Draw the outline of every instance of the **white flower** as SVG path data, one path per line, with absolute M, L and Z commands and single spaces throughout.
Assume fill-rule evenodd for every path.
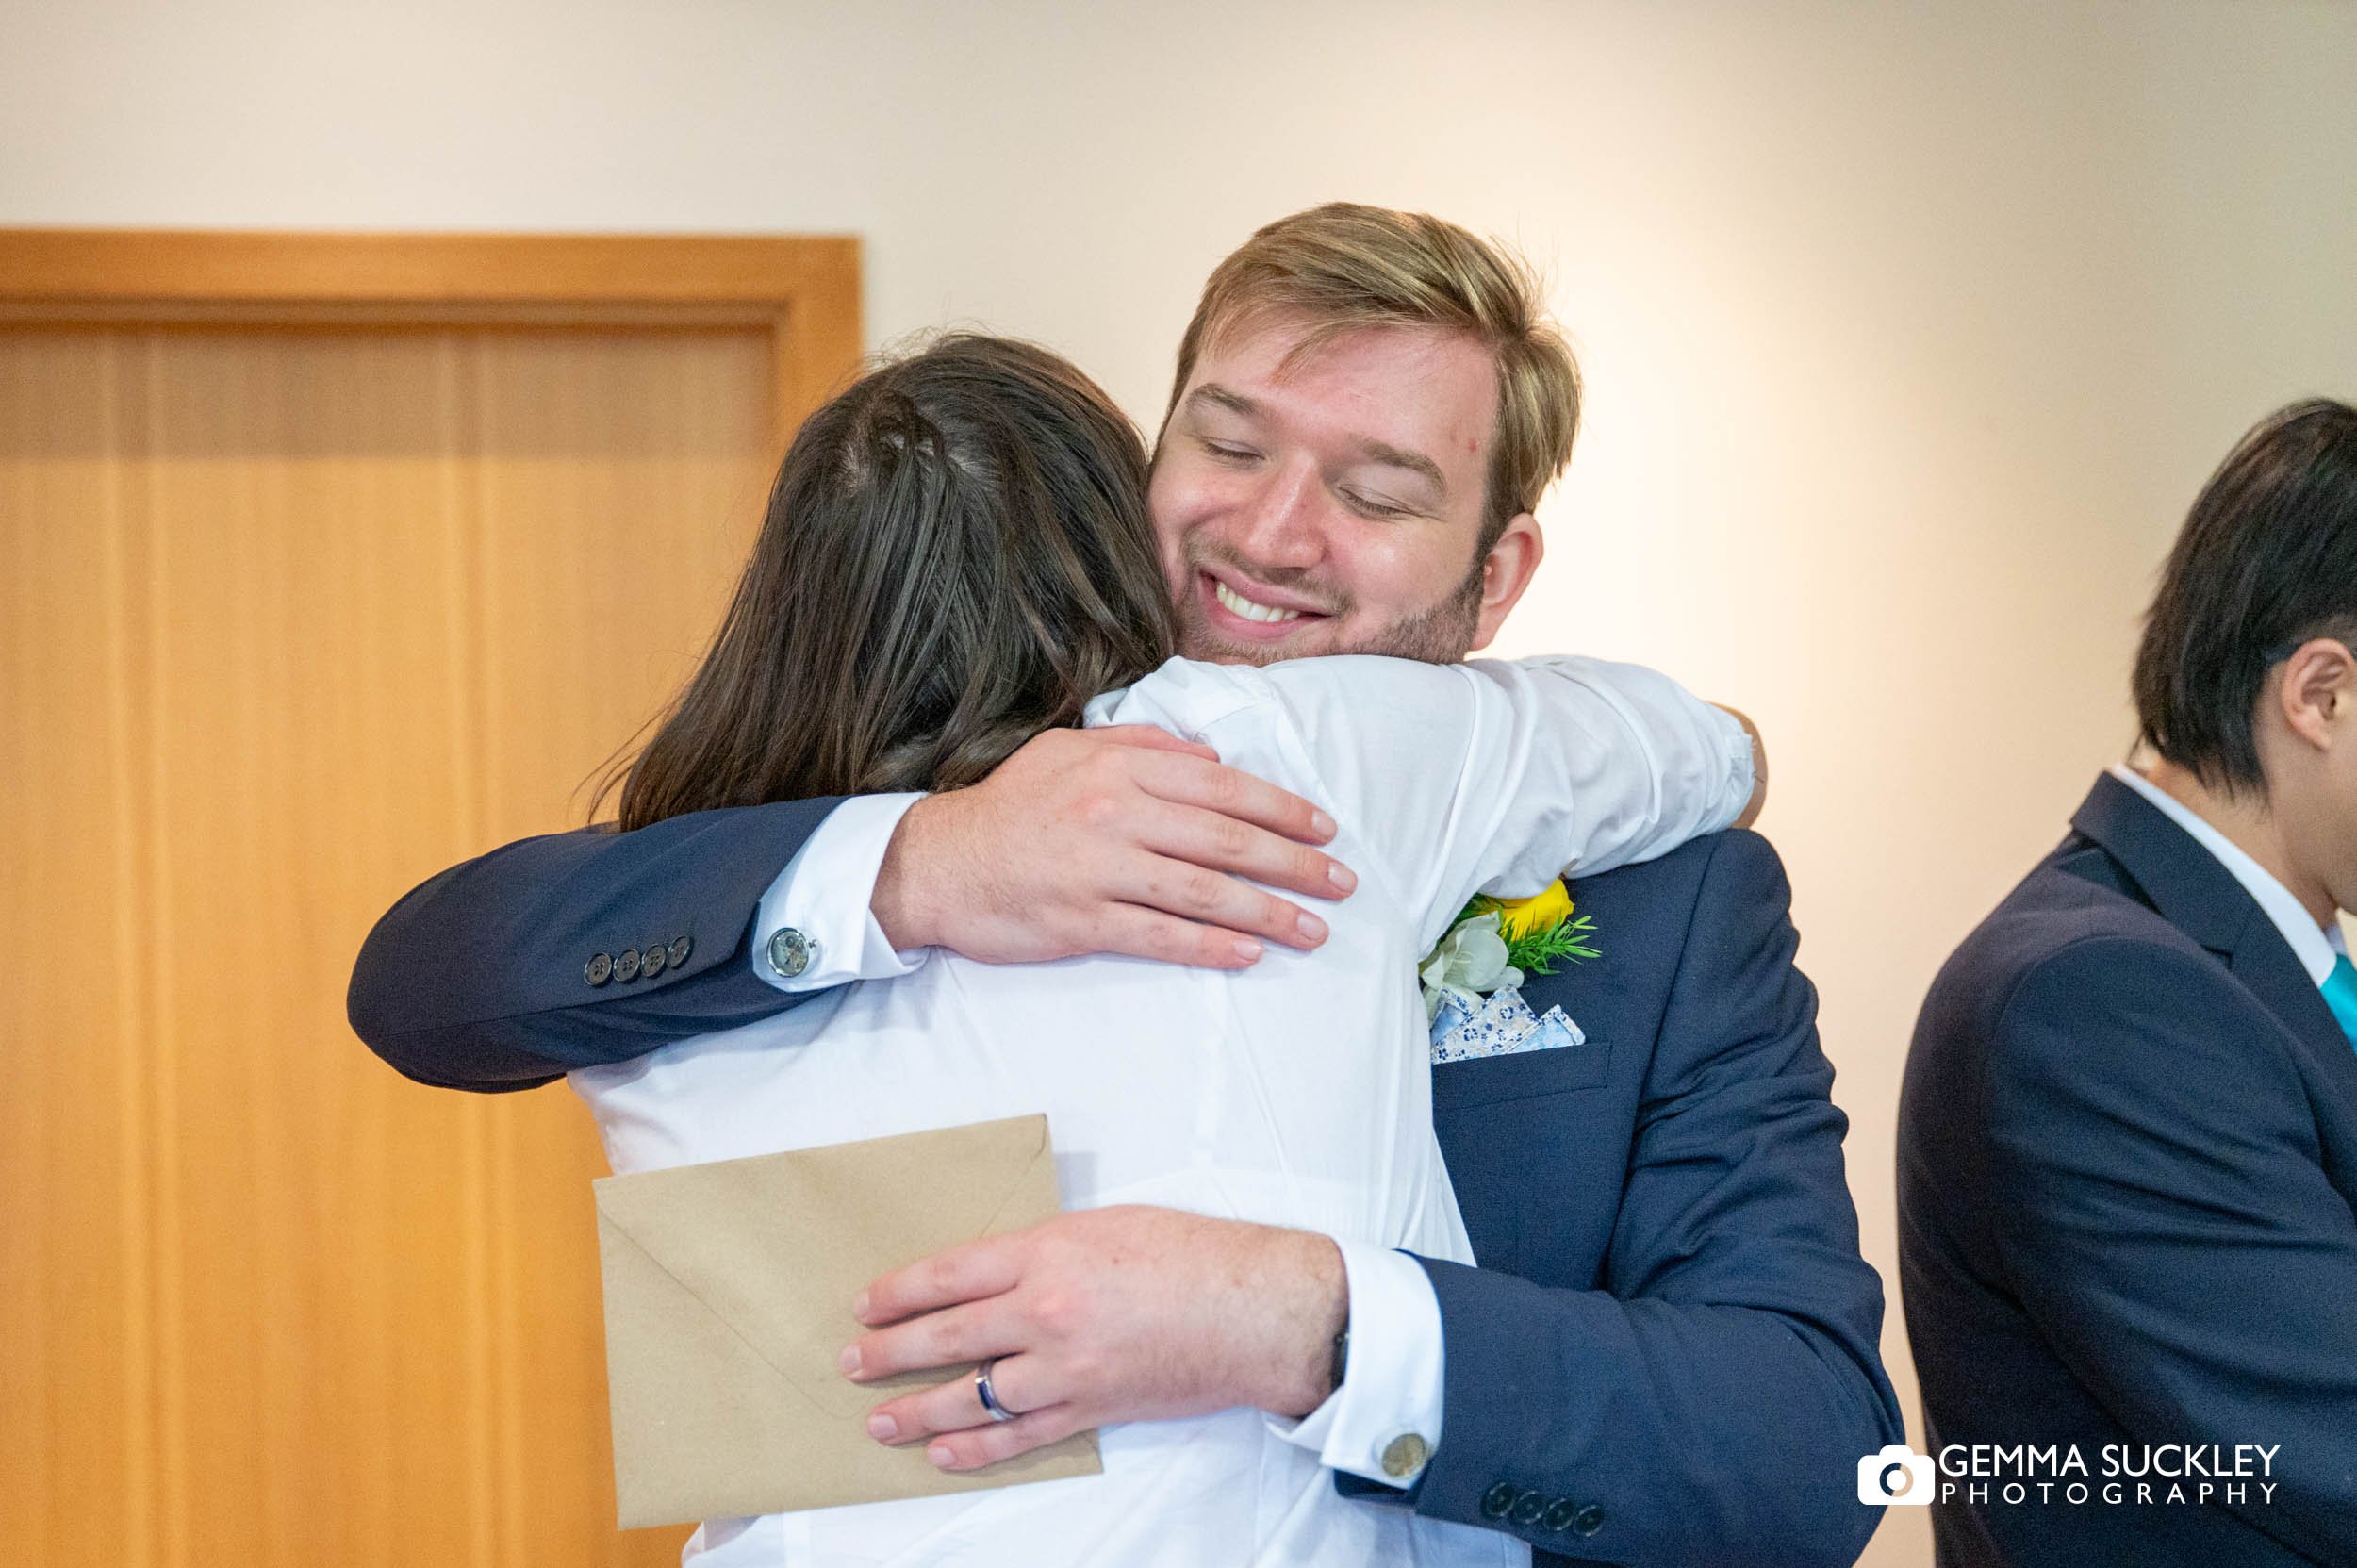
M 1480 1010 L 1482 996 L 1508 986 L 1519 987 L 1524 977 L 1508 961 L 1508 947 L 1500 933 L 1501 914 L 1492 911 L 1462 920 L 1447 934 L 1419 966 L 1428 1021 L 1438 1015 L 1444 996 L 1456 994 L 1470 1012 Z

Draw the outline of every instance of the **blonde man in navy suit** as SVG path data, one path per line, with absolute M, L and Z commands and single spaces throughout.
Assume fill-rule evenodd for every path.
M 1525 1541 L 1539 1561 L 1850 1563 L 1879 1517 L 1853 1493 L 1854 1463 L 1901 1432 L 1878 1355 L 1881 1282 L 1860 1256 L 1830 1086 L 1780 862 L 1764 838 L 1732 830 L 1574 884 L 1608 950 L 1525 987 L 1529 1012 L 1575 1023 L 1433 1071 L 1434 1122 L 1480 1267 L 1391 1251 L 1350 1269 L 1328 1237 L 1141 1206 L 1086 1211 L 873 1285 L 852 1361 L 860 1378 L 995 1357 L 1028 1370 L 1015 1419 L 995 1423 L 965 1377 L 879 1407 L 891 1434 L 966 1469 L 1048 1440 L 1057 1428 L 1251 1407 L 1292 1419 L 1359 1508 L 1403 1508 Z M 420 1081 L 483 1090 L 516 1089 L 785 1011 L 849 981 L 899 973 L 899 950 L 933 947 L 997 963 L 1104 951 L 1238 968 L 1273 944 L 1317 946 L 1326 924 L 1278 894 L 1339 896 L 1354 879 L 1314 848 L 1336 831 L 1307 802 L 1146 726 L 1043 733 L 970 787 L 929 796 L 749 801 L 618 833 L 582 832 L 517 843 L 441 874 L 402 900 L 369 939 L 351 987 L 354 1027 L 386 1060 Z M 1270 223 L 1215 270 L 1182 347 L 1147 497 L 1187 655 L 1248 666 L 1348 652 L 1452 664 L 1489 643 L 1529 583 L 1544 547 L 1532 509 L 1572 452 L 1578 374 L 1528 272 L 1502 249 L 1433 217 L 1335 203 Z

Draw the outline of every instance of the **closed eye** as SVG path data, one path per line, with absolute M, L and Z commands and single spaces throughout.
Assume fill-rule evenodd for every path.
M 1216 440 L 1206 437 L 1199 437 L 1203 448 L 1212 455 L 1224 461 L 1240 463 L 1255 460 L 1260 455 L 1256 450 L 1233 443 Z
M 1348 490 L 1341 492 L 1346 504 L 1361 515 L 1376 520 L 1396 519 L 1413 515 L 1409 509 Z

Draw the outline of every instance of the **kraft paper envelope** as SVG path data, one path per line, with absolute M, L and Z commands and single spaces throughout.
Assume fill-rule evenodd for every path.
M 865 1434 L 866 1412 L 897 1393 L 957 1376 L 956 1368 L 853 1385 L 837 1369 L 838 1353 L 864 1331 L 849 1311 L 855 1294 L 875 1278 L 951 1245 L 1028 1227 L 1061 1212 L 1045 1115 L 1035 1115 L 803 1150 L 611 1177 L 594 1181 L 603 1282 L 618 1517 L 624 1528 L 968 1491 L 1098 1473 L 1095 1434 L 1084 1432 L 977 1473 L 946 1474 L 925 1460 L 923 1444 L 889 1449 Z

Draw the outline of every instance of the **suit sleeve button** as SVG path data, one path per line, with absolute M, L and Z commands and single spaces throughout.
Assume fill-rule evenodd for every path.
M 667 953 L 665 947 L 659 943 L 652 943 L 644 950 L 641 961 L 641 974 L 643 978 L 653 978 L 666 966 Z
M 613 969 L 614 978 L 618 982 L 629 982 L 636 978 L 640 969 L 640 957 L 635 948 L 625 948 L 615 959 Z
M 609 954 L 602 951 L 593 954 L 585 966 L 584 977 L 587 984 L 592 987 L 603 986 L 611 979 L 614 966 L 613 960 Z
M 797 929 L 785 926 L 774 933 L 768 943 L 770 965 L 781 977 L 790 980 L 799 978 L 808 969 L 816 952 L 816 943 Z
M 1480 1505 L 1480 1512 L 1485 1519 L 1495 1520 L 1503 1519 L 1510 1512 L 1521 1494 L 1519 1489 L 1508 1482 L 1501 1481 L 1495 1484 L 1483 1494 Z
M 692 939 L 683 934 L 668 945 L 667 955 L 669 966 L 677 968 L 684 964 L 692 949 Z
M 1572 1527 L 1579 1511 L 1578 1507 L 1567 1499 L 1558 1499 L 1547 1510 L 1542 1522 L 1545 1528 L 1559 1532 Z
M 1541 1494 L 1533 1491 L 1522 1493 L 1508 1517 L 1509 1523 L 1518 1527 L 1527 1527 L 1537 1525 L 1547 1511 L 1550 1500 Z
M 1572 1527 L 1574 1533 L 1584 1538 L 1592 1536 L 1600 1529 L 1605 1518 L 1604 1510 L 1599 1505 L 1590 1504 L 1578 1510 L 1572 1521 Z

